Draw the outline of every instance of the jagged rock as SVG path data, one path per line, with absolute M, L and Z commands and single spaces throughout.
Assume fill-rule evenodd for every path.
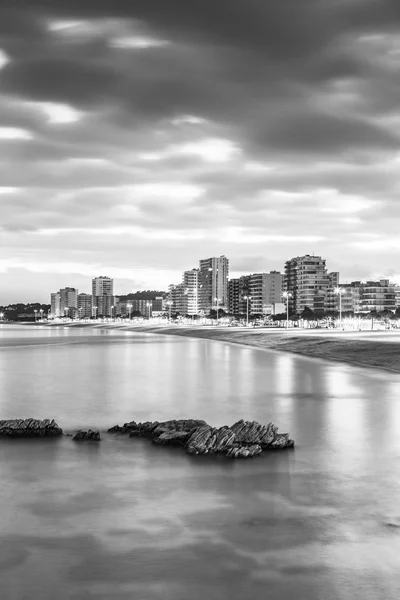
M 229 448 L 226 454 L 227 457 L 238 458 L 251 458 L 259 455 L 262 453 L 262 449 L 260 445 L 256 444 L 255 445 L 245 446 L 240 445 Z
M 212 454 L 224 452 L 235 443 L 236 439 L 235 433 L 231 429 L 226 426 L 217 429 L 206 425 L 196 429 L 192 434 L 186 445 L 186 451 L 190 454 Z
M 277 433 L 278 429 L 273 423 L 263 425 L 255 421 L 248 421 L 240 420 L 230 427 L 226 426 L 215 428 L 209 425 L 204 420 L 188 419 L 138 423 L 132 421 L 121 426 L 115 426 L 109 429 L 109 433 L 129 433 L 129 437 L 149 437 L 155 445 L 163 445 L 184 446 L 187 453 L 196 455 L 203 454 L 222 454 L 234 458 L 247 458 L 259 455 L 264 448 L 276 449 L 291 448 L 295 445 L 287 433 L 281 434 Z
M 166 431 L 157 436 L 153 438 L 152 442 L 153 444 L 164 445 L 180 446 L 184 446 L 188 440 L 192 432 L 182 431 L 173 430 L 171 431 Z
M 60 436 L 64 433 L 62 430 L 54 420 L 47 419 L 41 420 L 30 418 L 26 419 L 22 419 L 0 420 L 0 436 L 17 437 L 51 437 Z
M 272 448 L 278 448 L 293 447 L 294 443 L 292 439 L 291 441 L 288 434 L 279 434 L 277 426 L 271 423 L 265 426 L 256 421 L 251 422 L 249 421 L 240 420 L 230 427 L 236 433 L 236 441 L 243 445 L 259 444 L 263 449 Z
M 193 431 L 193 429 L 202 425 L 206 425 L 206 422 L 202 420 L 190 419 L 184 419 L 180 420 L 172 420 L 161 422 L 156 421 L 154 422 L 148 422 L 138 423 L 134 421 L 126 423 L 122 426 L 117 425 L 107 430 L 110 433 L 128 433 L 133 437 L 151 437 L 156 436 L 168 431 Z
M 73 436 L 73 441 L 101 441 L 100 435 L 99 431 L 93 431 L 89 429 L 89 430 L 86 431 L 82 430 L 78 430 L 74 437 Z

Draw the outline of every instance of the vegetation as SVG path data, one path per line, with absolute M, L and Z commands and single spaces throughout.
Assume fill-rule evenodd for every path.
M 35 320 L 35 309 L 37 312 L 37 318 L 41 317 L 40 316 L 40 310 L 43 310 L 43 316 L 46 317 L 51 307 L 49 304 L 33 303 L 24 304 L 22 303 L 18 303 L 14 304 L 10 304 L 6 306 L 0 306 L 0 313 L 3 313 L 4 317 L 3 318 L 8 321 L 31 320 Z

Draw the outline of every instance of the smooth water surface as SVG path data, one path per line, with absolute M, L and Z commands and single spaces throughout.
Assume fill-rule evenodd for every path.
M 271 420 L 295 439 L 296 450 L 269 454 L 249 461 L 230 461 L 224 458 L 190 457 L 178 449 L 154 447 L 149 441 L 104 434 L 101 444 L 75 444 L 67 436 L 59 440 L 0 440 L 0 598 L 4 600 L 152 599 L 197 600 L 264 598 L 310 600 L 396 600 L 400 597 L 400 376 L 280 353 L 268 352 L 214 341 L 96 329 L 0 326 L 0 418 L 54 418 L 66 432 L 88 427 L 104 429 L 129 420 L 158 420 L 189 417 L 202 418 L 218 426 L 243 418 L 267 423 Z

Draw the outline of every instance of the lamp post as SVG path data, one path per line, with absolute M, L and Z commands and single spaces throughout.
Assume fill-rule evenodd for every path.
M 343 289 L 339 287 L 338 287 L 336 288 L 335 289 L 335 293 L 339 295 L 339 326 L 342 327 L 342 297 Z
M 148 309 L 148 317 L 150 320 L 151 308 L 151 302 L 149 301 L 146 302 L 146 306 Z
M 35 308 L 34 311 L 34 319 L 36 323 L 37 320 L 37 312 L 38 312 Z
M 293 295 L 289 292 L 284 292 L 283 295 L 284 298 L 286 298 L 287 316 L 286 327 L 288 330 L 289 326 L 289 298 Z
M 247 303 L 246 310 L 246 325 L 248 328 L 249 322 L 249 300 L 251 300 L 251 296 L 247 295 L 243 297 L 245 299 Z
M 40 314 L 40 320 L 43 320 L 43 314 L 44 310 L 42 308 L 39 310 Z
M 113 321 L 113 313 L 114 307 L 112 304 L 111 309 L 111 318 Z
M 93 313 L 93 310 L 94 312 L 94 316 L 93 314 L 92 315 L 92 317 L 93 315 L 96 320 L 97 318 L 97 306 L 93 306 L 92 308 L 92 312 Z
M 132 305 L 130 304 L 128 304 L 127 307 L 128 308 L 129 320 L 131 320 L 131 313 Z

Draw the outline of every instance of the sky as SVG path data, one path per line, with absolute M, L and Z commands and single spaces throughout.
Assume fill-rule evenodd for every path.
M 90 293 L 92 276 L 113 276 L 115 293 L 124 294 L 141 289 L 167 289 L 168 283 L 180 283 L 182 271 L 198 266 L 199 259 L 223 254 L 229 257 L 231 275 L 283 269 L 285 260 L 308 253 L 324 256 L 330 271 L 340 271 L 341 281 L 387 278 L 400 283 L 399 249 L 400 189 L 400 1 L 392 0 L 0 0 L 0 303 L 49 301 L 50 293 L 68 285 Z

